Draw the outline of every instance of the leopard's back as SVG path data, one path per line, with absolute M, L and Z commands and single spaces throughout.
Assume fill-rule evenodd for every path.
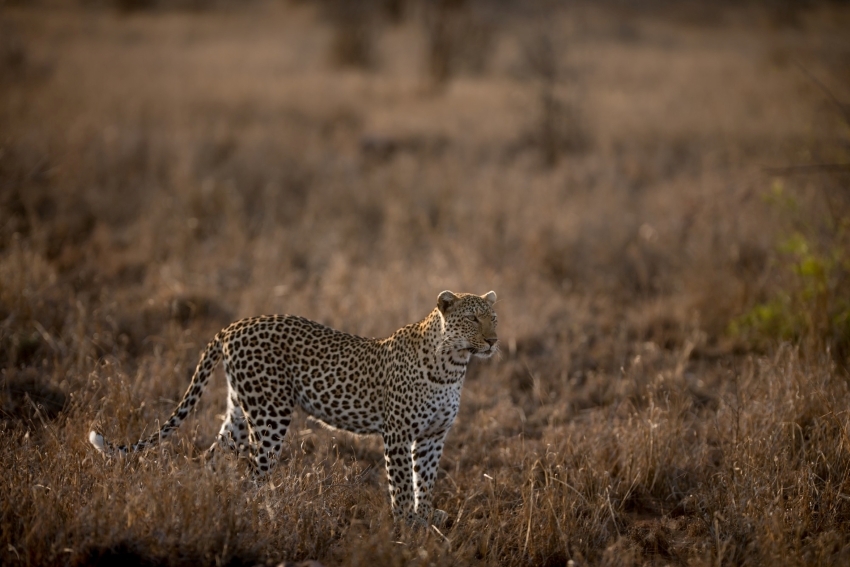
M 383 424 L 383 392 L 387 374 L 385 354 L 378 341 L 341 332 L 302 317 L 285 315 L 255 317 L 238 321 L 222 331 L 221 338 L 225 370 L 232 388 L 243 395 L 247 406 L 262 405 L 267 401 L 296 404 L 310 415 L 333 427 L 359 433 L 381 433 Z

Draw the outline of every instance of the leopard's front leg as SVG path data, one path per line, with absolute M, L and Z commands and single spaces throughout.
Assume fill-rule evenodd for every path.
M 385 432 L 383 436 L 385 457 L 393 517 L 396 523 L 402 520 L 412 523 L 416 520 L 414 510 L 415 499 L 413 487 L 412 466 L 412 455 L 411 450 L 413 441 L 410 435 L 397 431 L 392 432 Z
M 423 521 L 439 526 L 443 525 L 448 515 L 443 511 L 432 508 L 433 491 L 440 459 L 443 451 L 444 443 L 448 430 L 443 430 L 416 441 L 413 448 L 413 476 L 415 496 L 415 513 Z

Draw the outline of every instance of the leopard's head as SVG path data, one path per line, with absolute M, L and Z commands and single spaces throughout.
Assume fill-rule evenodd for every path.
M 492 305 L 496 302 L 496 293 L 491 291 L 481 296 L 464 293 L 456 294 L 447 290 L 438 295 L 437 307 L 443 319 L 443 342 L 440 350 L 449 351 L 464 351 L 472 355 L 484 358 L 492 356 L 498 350 L 496 333 L 497 317 Z

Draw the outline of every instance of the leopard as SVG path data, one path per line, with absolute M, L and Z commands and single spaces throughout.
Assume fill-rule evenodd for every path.
M 382 437 L 393 522 L 417 525 L 443 525 L 448 514 L 433 507 L 433 491 L 445 440 L 458 415 L 463 384 L 472 357 L 489 358 L 498 352 L 497 317 L 493 307 L 498 297 L 493 290 L 483 295 L 445 291 L 438 294 L 436 307 L 421 321 L 402 327 L 386 339 L 367 338 L 339 331 L 302 317 L 291 315 L 266 315 L 238 320 L 217 333 L 204 349 L 183 399 L 158 431 L 132 445 L 114 445 L 95 429 L 89 433 L 89 442 L 104 455 L 126 455 L 147 449 L 172 435 L 200 399 L 217 365 L 222 361 L 227 384 L 227 410 L 220 431 L 208 452 L 234 454 L 248 462 L 253 479 L 267 479 L 280 457 L 283 441 L 296 407 L 329 428 Z

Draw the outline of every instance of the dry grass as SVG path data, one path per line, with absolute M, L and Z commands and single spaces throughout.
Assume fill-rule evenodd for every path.
M 468 1 L 440 8 L 464 17 L 438 55 L 453 64 L 435 77 L 434 15 L 417 2 L 373 2 L 352 37 L 368 47 L 346 60 L 341 20 L 308 3 L 253 4 L 170 10 L 159 3 L 42 7 L 0 7 L 0 564 L 253 564 L 316 559 L 327 565 L 586 564 L 846 564 L 850 559 L 850 448 L 846 359 L 825 350 L 833 342 L 749 343 L 728 334 L 729 322 L 785 285 L 776 243 L 801 225 L 817 228 L 826 211 L 846 221 L 847 178 L 839 171 L 781 178 L 801 206 L 788 213 L 763 202 L 775 181 L 762 167 L 847 161 L 847 130 L 825 95 L 793 62 L 821 78 L 840 101 L 850 101 L 850 13 L 845 6 L 706 8 L 697 3 L 634 13 L 621 4 L 517 5 Z M 262 313 L 293 312 L 350 332 L 380 337 L 425 315 L 442 289 L 497 293 L 503 357 L 471 367 L 459 418 L 448 439 L 434 500 L 452 519 L 444 532 L 392 532 L 380 441 L 325 431 L 301 415 L 289 430 L 284 460 L 267 485 L 252 483 L 239 463 L 203 464 L 224 407 L 222 376 L 174 441 L 137 458 L 107 462 L 88 447 L 85 434 L 96 423 L 114 440 L 136 440 L 170 414 L 208 337 L 235 318 Z M 486 30 L 487 55 L 462 65 L 465 52 L 463 26 Z M 532 59 L 539 44 L 547 50 L 542 72 Z M 838 279 L 834 297 L 848 297 L 847 281 Z

